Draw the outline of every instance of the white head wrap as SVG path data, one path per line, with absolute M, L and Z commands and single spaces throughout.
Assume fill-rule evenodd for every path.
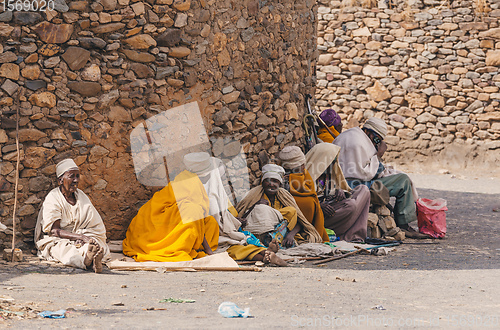
M 364 128 L 371 129 L 382 137 L 384 140 L 387 134 L 387 125 L 384 120 L 380 119 L 381 118 L 372 117 L 366 121 L 363 127 Z
M 262 181 L 263 181 L 268 178 L 278 179 L 282 184 L 283 182 L 283 177 L 285 173 L 285 170 L 281 166 L 274 164 L 267 164 L 262 167 Z
M 305 164 L 306 163 L 306 159 L 304 154 L 300 148 L 296 146 L 286 146 L 279 154 L 279 158 L 280 158 L 282 162 L 282 166 L 286 169 L 293 169 Z
M 56 165 L 56 172 L 57 178 L 58 178 L 64 174 L 66 172 L 72 170 L 79 170 L 78 166 L 76 164 L 73 160 L 74 159 L 65 159 L 61 161 Z
M 214 163 L 211 158 L 209 154 L 205 152 L 196 152 L 190 153 L 185 155 L 183 159 L 184 165 L 186 166 L 187 170 L 200 176 L 203 176 L 207 174 L 211 171 L 215 169 Z

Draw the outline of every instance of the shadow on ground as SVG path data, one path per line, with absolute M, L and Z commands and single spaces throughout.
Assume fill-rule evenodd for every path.
M 429 189 L 419 189 L 420 196 L 432 199 L 443 198 L 448 201 L 447 224 L 447 234 L 445 239 L 437 240 L 405 240 L 406 244 L 399 246 L 387 256 L 358 255 L 330 262 L 316 267 L 309 262 L 297 267 L 308 267 L 328 269 L 378 270 L 402 269 L 415 270 L 432 270 L 441 269 L 445 270 L 480 269 L 500 269 L 500 242 L 497 234 L 500 230 L 500 212 L 493 212 L 494 208 L 500 208 L 500 194 L 483 194 L 433 190 Z M 62 275 L 85 273 L 86 271 L 58 265 L 51 265 L 41 262 L 35 256 L 28 256 L 26 262 L 20 263 L 7 263 L 0 260 L 0 284 L 16 277 L 31 273 Z M 112 274 L 108 269 L 103 272 Z
M 375 270 L 401 269 L 420 270 L 500 269 L 500 242 L 497 237 L 500 230 L 500 212 L 493 212 L 494 208 L 500 208 L 500 194 L 484 194 L 434 190 L 430 189 L 418 189 L 420 196 L 431 199 L 442 198 L 446 199 L 448 203 L 447 222 L 447 234 L 445 239 L 437 240 L 405 240 L 405 242 L 414 244 L 403 244 L 387 256 L 381 256 L 359 255 L 327 263 L 324 267 L 334 269 Z M 426 242 L 438 244 L 417 244 Z M 318 267 L 308 263 L 307 266 Z
M 37 257 L 28 253 L 28 255 L 25 255 L 23 262 L 19 263 L 0 261 L 0 289 L 3 287 L 11 287 L 14 291 L 16 288 L 8 281 L 14 278 L 29 274 L 59 275 L 63 276 L 89 273 L 90 275 L 94 272 L 75 268 L 63 266 L 64 265 L 44 262 Z M 124 273 L 117 274 L 110 271 L 106 267 L 103 271 L 104 274 L 126 275 Z

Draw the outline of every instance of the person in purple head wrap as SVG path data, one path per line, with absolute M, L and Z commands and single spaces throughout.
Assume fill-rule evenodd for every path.
M 335 137 L 339 135 L 342 131 L 343 125 L 340 116 L 332 109 L 326 109 L 319 115 L 320 119 L 324 122 L 333 133 Z M 318 131 L 318 136 L 323 142 L 332 143 L 334 139 L 325 127 L 321 127 Z

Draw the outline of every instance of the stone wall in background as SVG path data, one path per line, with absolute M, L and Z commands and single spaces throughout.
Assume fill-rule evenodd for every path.
M 494 169 L 500 158 L 500 0 L 489 1 L 489 13 L 475 13 L 482 8 L 476 8 L 474 1 L 454 1 L 450 4 L 440 1 L 395 1 L 400 5 L 389 10 L 385 1 L 379 1 L 377 8 L 345 7 L 338 1 L 326 1 L 320 1 L 318 12 L 318 49 L 320 53 L 318 62 L 316 99 L 320 110 L 331 107 L 340 113 L 348 127 L 374 116 L 385 119 L 389 127 L 387 160 L 414 167 L 480 170 L 486 168 Z
M 104 219 L 110 239 L 123 238 L 128 225 L 142 203 L 151 197 L 154 189 L 141 185 L 136 179 L 130 152 L 129 134 L 133 128 L 148 118 L 178 105 L 198 101 L 210 137 L 230 137 L 241 141 L 253 174 L 250 182 L 255 183 L 260 174 L 257 155 L 264 149 L 273 156 L 283 146 L 302 138 L 301 122 L 305 93 L 314 93 L 316 51 L 316 1 L 200 0 L 109 0 L 91 1 L 55 0 L 53 11 L 20 11 L 0 13 L 0 94 L 1 116 L 0 143 L 1 152 L 0 173 L 0 222 L 10 227 L 0 233 L 0 247 L 9 245 L 11 233 L 16 155 L 15 139 L 16 111 L 19 107 L 19 134 L 21 163 L 18 207 L 20 242 L 31 242 L 37 214 L 45 195 L 56 186 L 55 163 L 67 157 L 73 157 L 82 170 L 81 187 L 91 198 Z

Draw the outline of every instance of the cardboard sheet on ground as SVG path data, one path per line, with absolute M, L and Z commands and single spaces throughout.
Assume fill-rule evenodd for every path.
M 190 261 L 178 262 L 155 262 L 151 261 L 147 262 L 137 262 L 131 258 L 126 258 L 127 261 L 122 261 L 124 255 L 120 255 L 121 259 L 116 259 L 116 253 L 114 259 L 106 264 L 111 270 L 158 270 L 158 269 L 167 271 L 172 270 L 184 270 L 188 271 L 193 270 L 218 271 L 230 270 L 240 270 L 241 268 L 228 254 L 227 252 L 212 255 Z

